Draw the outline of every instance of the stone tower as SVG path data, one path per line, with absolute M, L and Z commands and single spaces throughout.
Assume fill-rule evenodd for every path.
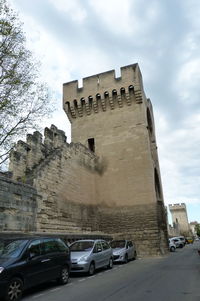
M 189 235 L 190 229 L 188 221 L 187 211 L 185 203 L 180 203 L 182 204 L 171 204 L 169 205 L 169 209 L 171 213 L 172 217 L 172 223 L 175 224 L 179 223 L 180 233 L 183 235 Z
M 143 87 L 142 76 L 138 64 L 121 67 L 121 77 L 116 78 L 114 70 L 88 77 L 83 79 L 83 87 L 78 87 L 78 81 L 74 81 L 64 84 L 63 89 L 63 107 L 71 123 L 72 131 L 72 142 L 79 142 L 87 147 L 100 158 L 102 166 L 101 176 L 96 178 L 96 202 L 101 205 L 107 206 L 107 212 L 113 208 L 119 213 L 119 217 L 115 211 L 114 216 L 124 221 L 117 221 L 121 228 L 124 223 L 124 228 L 131 232 L 133 229 L 142 227 L 140 223 L 142 220 L 143 229 L 147 233 L 159 232 L 155 244 L 159 245 L 161 250 L 166 243 L 167 232 L 165 212 L 163 204 L 163 196 L 157 150 L 152 106 L 150 100 L 146 98 Z M 130 223 L 125 223 L 121 213 L 125 211 L 132 214 Z M 105 231 L 111 232 L 116 230 L 113 223 L 109 230 L 107 225 Z
M 121 78 L 115 78 L 114 70 L 89 77 L 83 79 L 83 87 L 79 89 L 77 80 L 64 85 L 64 109 L 72 125 L 72 142 L 79 142 L 83 144 L 101 158 L 104 170 L 98 186 L 99 191 L 98 196 L 100 202 L 116 205 L 148 204 L 149 203 L 163 201 L 163 197 L 158 160 L 152 108 L 150 100 L 146 98 L 143 88 L 141 74 L 138 65 L 136 64 L 121 68 Z

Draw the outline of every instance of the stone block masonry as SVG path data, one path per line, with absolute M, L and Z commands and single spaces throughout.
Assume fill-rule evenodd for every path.
M 22 232 L 36 231 L 37 219 L 37 208 L 40 197 L 37 193 L 36 189 L 29 185 L 19 183 L 8 178 L 0 175 L 0 232 L 5 231 L 24 231 Z
M 100 222 L 100 227 L 103 232 L 107 233 L 112 235 L 114 239 L 132 239 L 136 245 L 137 252 L 141 256 L 152 256 L 164 254 L 168 252 L 168 248 L 165 242 L 165 238 L 167 234 L 165 223 L 158 221 L 158 215 L 164 214 L 164 209 L 162 204 L 141 205 L 125 206 L 112 208 L 106 207 L 99 209 Z

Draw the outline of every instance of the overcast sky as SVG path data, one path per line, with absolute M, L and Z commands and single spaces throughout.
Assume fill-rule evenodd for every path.
M 44 126 L 48 126 L 52 123 L 66 132 L 68 137 L 70 136 L 70 126 L 66 116 L 62 109 L 62 84 L 66 82 L 106 71 L 114 68 L 118 76 L 120 67 L 138 62 L 143 75 L 145 93 L 151 100 L 153 105 L 158 147 L 165 204 L 185 202 L 187 206 L 189 221 L 200 220 L 200 1 L 195 0 L 79 0 L 8 0 L 17 11 L 23 23 L 27 39 L 27 45 L 42 63 L 41 70 L 42 78 L 56 93 L 56 100 L 59 111 L 53 115 L 52 120 L 45 121 Z

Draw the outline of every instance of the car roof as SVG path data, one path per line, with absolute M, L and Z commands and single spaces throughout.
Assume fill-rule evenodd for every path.
M 18 236 L 20 237 L 16 236 L 18 237 L 0 237 L 0 240 L 3 241 L 7 241 L 22 240 L 28 240 L 32 241 L 30 240 L 41 239 L 59 239 L 59 237 L 53 237 L 43 236 L 45 237 L 39 236 Z
M 78 242 L 100 242 L 104 241 L 102 242 L 106 241 L 102 239 L 84 239 L 80 240 L 77 240 L 72 243 L 72 244 Z

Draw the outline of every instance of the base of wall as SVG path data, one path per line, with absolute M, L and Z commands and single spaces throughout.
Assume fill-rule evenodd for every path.
M 130 206 L 110 207 L 103 205 L 88 205 L 65 201 L 62 202 L 62 207 L 60 207 L 60 199 L 54 198 L 51 203 L 45 202 L 41 197 L 37 195 L 37 191 L 31 186 L 16 182 L 6 178 L 0 178 L 0 199 L 1 205 L 0 210 L 1 214 L 0 221 L 0 228 L 1 234 L 6 233 L 26 234 L 57 235 L 63 235 L 74 240 L 80 238 L 88 237 L 93 238 L 101 238 L 105 237 L 107 240 L 116 239 L 131 239 L 136 245 L 137 252 L 139 256 L 159 256 L 168 253 L 168 243 L 167 228 L 163 203 L 159 202 L 152 204 Z
M 108 208 L 101 209 L 101 229 L 102 231 L 111 235 L 116 239 L 129 239 L 133 241 L 136 245 L 138 255 L 142 257 L 147 256 L 157 256 L 164 255 L 168 253 L 168 243 L 167 226 L 163 221 L 160 225 L 161 216 L 159 215 L 164 214 L 161 204 L 157 203 L 156 204 L 144 205 L 137 205 L 128 207 Z

